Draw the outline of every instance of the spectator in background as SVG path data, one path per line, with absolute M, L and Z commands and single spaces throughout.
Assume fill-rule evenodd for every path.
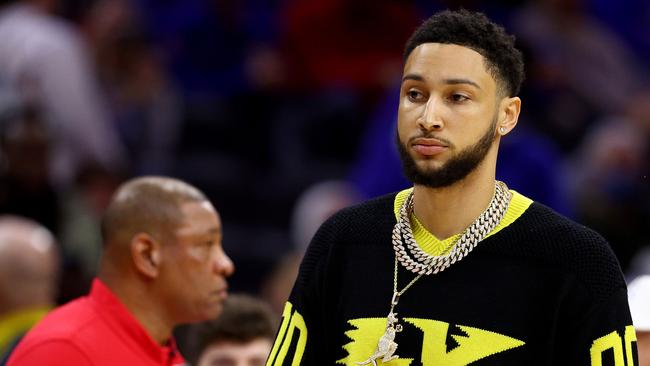
M 628 288 L 628 292 L 630 308 L 636 332 L 639 362 L 638 366 L 650 366 L 650 275 L 643 275 L 638 277 L 629 284 Z
M 46 228 L 33 221 L 15 216 L 0 216 L 0 365 L 5 365 L 10 353 L 23 335 L 49 311 L 55 304 L 56 293 L 59 264 L 54 238 Z
M 362 198 L 352 184 L 344 181 L 331 180 L 320 182 L 311 186 L 302 193 L 293 209 L 291 225 L 291 236 L 293 250 L 284 255 L 277 263 L 270 274 L 264 279 L 261 293 L 263 298 L 270 304 L 271 308 L 277 315 L 281 315 L 296 278 L 301 260 L 312 238 L 320 226 L 337 211 L 360 202 Z
M 565 151 L 572 151 L 579 143 L 584 134 L 588 131 L 595 115 L 615 112 L 624 105 L 635 88 L 643 84 L 639 77 L 640 66 L 629 46 L 608 29 L 588 14 L 586 0 L 543 0 L 528 2 L 514 13 L 512 22 L 518 38 L 530 51 L 529 94 L 527 100 L 538 113 L 529 115 L 535 118 L 538 127 L 554 138 Z
M 329 180 L 314 184 L 304 191 L 298 199 L 292 213 L 291 230 L 292 241 L 295 250 L 301 254 L 305 252 L 312 238 L 322 224 L 335 213 L 344 208 L 360 202 L 362 198 L 353 185 L 345 181 L 333 180 Z
M 74 184 L 61 198 L 61 223 L 58 236 L 62 252 L 65 258 L 65 265 L 61 283 L 59 303 L 64 303 L 87 293 L 98 270 L 102 250 L 101 219 L 119 185 L 124 181 L 125 177 L 105 169 L 99 165 L 92 165 L 83 167 Z
M 277 327 L 277 318 L 267 304 L 253 297 L 242 295 L 232 295 L 224 302 L 224 310 L 219 318 L 196 325 L 192 330 L 191 335 L 194 349 L 192 353 L 194 355 L 190 360 L 192 365 L 201 366 L 264 366 L 267 357 L 271 350 L 272 343 Z
M 289 82 L 297 88 L 310 90 L 317 88 L 341 88 L 358 91 L 382 90 L 399 77 L 401 61 L 400 51 L 411 30 L 416 27 L 418 20 L 417 10 L 411 2 L 399 2 L 388 0 L 309 0 L 307 1 L 287 1 L 280 10 L 280 16 L 282 20 L 281 43 L 284 48 L 291 73 Z
M 75 185 L 75 189 L 70 191 L 65 197 L 62 209 L 63 215 L 63 223 L 60 233 L 60 237 L 62 244 L 62 249 L 67 256 L 76 259 L 85 274 L 93 277 L 97 272 L 101 254 L 102 241 L 101 234 L 101 218 L 110 203 L 112 196 L 123 181 L 123 177 L 112 174 L 99 166 L 89 166 L 84 168 Z
M 99 0 L 94 2 L 84 18 L 82 26 L 90 41 L 94 55 L 99 77 L 107 94 L 107 100 L 121 141 L 125 146 L 134 175 L 171 174 L 174 167 L 176 150 L 181 134 L 181 103 L 164 70 L 159 53 L 141 23 L 135 2 L 124 0 Z
M 5 106 L 0 113 L 0 155 L 1 159 L 0 170 L 0 213 L 13 214 L 29 218 L 42 224 L 56 234 L 60 224 L 60 196 L 51 183 L 48 177 L 48 157 L 50 153 L 52 144 L 46 124 L 42 119 L 42 114 L 33 107 L 16 102 L 11 106 Z
M 124 152 L 109 118 L 97 84 L 93 68 L 82 40 L 73 28 L 50 14 L 56 6 L 56 0 L 1 0 L 0 5 L 0 76 L 21 93 L 28 102 L 43 113 L 51 140 L 51 154 L 49 158 L 49 175 L 57 187 L 65 187 L 74 178 L 79 167 L 86 160 L 95 161 L 110 169 L 124 165 Z
M 650 242 L 646 242 L 639 251 L 635 254 L 630 263 L 630 265 L 626 273 L 626 277 L 628 281 L 636 278 L 643 275 L 650 275 Z
M 597 121 L 578 147 L 570 162 L 572 177 L 571 188 L 581 221 L 603 234 L 610 242 L 623 268 L 626 269 L 631 259 L 643 246 L 648 244 L 647 225 L 650 220 L 650 186 L 647 181 L 650 170 L 650 89 L 633 94 L 626 103 L 621 113 L 611 114 Z
M 513 20 L 514 26 L 522 40 L 529 46 L 533 57 L 539 58 L 544 65 L 556 72 L 554 81 L 565 83 L 564 86 L 573 89 L 587 99 L 591 105 L 598 107 L 600 111 L 612 111 L 623 105 L 635 86 L 640 85 L 639 80 L 634 80 L 639 68 L 633 53 L 626 44 L 614 33 L 588 14 L 585 0 L 542 0 L 530 2 L 516 13 Z
M 219 215 L 203 193 L 186 183 L 175 179 L 159 177 L 145 177 L 129 181 L 119 187 L 106 212 L 103 223 L 104 254 L 98 277 L 93 283 L 90 294 L 53 311 L 25 336 L 9 360 L 9 365 L 181 365 L 184 361 L 177 351 L 171 331 L 176 325 L 212 319 L 220 314 L 227 292 L 226 278 L 235 270 L 232 263 L 221 247 L 222 230 Z
M 265 0 L 249 1 L 240 1 L 168 0 L 163 2 L 156 0 L 138 0 L 137 3 L 143 23 L 162 50 L 166 53 L 166 62 L 186 101 L 191 104 L 200 101 L 196 99 L 208 99 L 225 97 L 246 91 L 248 87 L 245 75 L 246 62 L 250 44 L 274 33 L 272 22 L 268 17 L 272 10 Z

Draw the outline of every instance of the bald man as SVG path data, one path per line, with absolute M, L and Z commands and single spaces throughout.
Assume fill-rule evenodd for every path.
M 13 216 L 0 216 L 0 365 L 4 365 L 7 360 L 9 354 L 19 339 L 54 306 L 56 294 L 58 267 L 58 255 L 53 236 L 45 227 L 25 218 Z
M 127 182 L 119 188 L 107 210 L 103 223 L 104 252 L 98 276 L 93 283 L 90 294 L 55 310 L 25 336 L 9 360 L 9 366 L 42 365 L 179 365 L 184 363 L 172 337 L 172 330 L 176 325 L 212 319 L 219 315 L 228 292 L 226 279 L 234 272 L 234 266 L 221 247 L 222 232 L 219 215 L 212 205 L 199 190 L 179 180 L 160 177 L 144 177 Z

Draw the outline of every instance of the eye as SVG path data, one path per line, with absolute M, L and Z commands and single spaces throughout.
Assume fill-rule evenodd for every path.
M 451 95 L 449 98 L 452 102 L 457 103 L 461 103 L 465 101 L 469 100 L 469 96 L 468 98 L 466 95 L 458 93 L 453 93 L 455 94 L 451 94 Z
M 420 101 L 423 99 L 424 99 L 424 95 L 420 92 L 412 89 L 412 90 L 407 91 L 406 94 L 408 98 L 411 102 L 415 102 Z

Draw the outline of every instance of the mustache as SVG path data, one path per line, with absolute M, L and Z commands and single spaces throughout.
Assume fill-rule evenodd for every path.
M 453 144 L 448 140 L 444 138 L 436 136 L 433 134 L 429 133 L 427 134 L 423 134 L 415 136 L 409 138 L 407 142 L 408 145 L 412 144 L 416 139 L 431 139 L 436 141 L 443 145 L 445 145 L 449 147 L 453 147 Z

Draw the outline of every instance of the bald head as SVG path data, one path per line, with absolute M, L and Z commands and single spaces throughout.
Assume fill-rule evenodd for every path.
M 114 246 L 128 244 L 134 236 L 140 233 L 146 233 L 160 241 L 164 241 L 165 237 L 181 224 L 183 217 L 181 206 L 186 203 L 207 201 L 206 196 L 196 188 L 177 179 L 162 177 L 143 177 L 128 181 L 119 187 L 106 211 L 102 225 L 102 232 L 105 246 Z
M 13 216 L 0 216 L 0 313 L 24 307 L 53 305 L 56 294 L 58 266 L 58 255 L 54 238 L 46 228 L 30 220 Z
M 118 188 L 106 212 L 103 223 L 103 231 L 105 246 L 98 277 L 140 322 L 153 338 L 162 345 L 170 338 L 173 327 L 183 323 L 200 321 L 217 316 L 221 310 L 221 305 L 227 294 L 227 278 L 234 270 L 233 264 L 222 248 L 222 233 L 220 216 L 208 199 L 195 187 L 176 179 L 161 177 L 142 177 L 127 182 Z

